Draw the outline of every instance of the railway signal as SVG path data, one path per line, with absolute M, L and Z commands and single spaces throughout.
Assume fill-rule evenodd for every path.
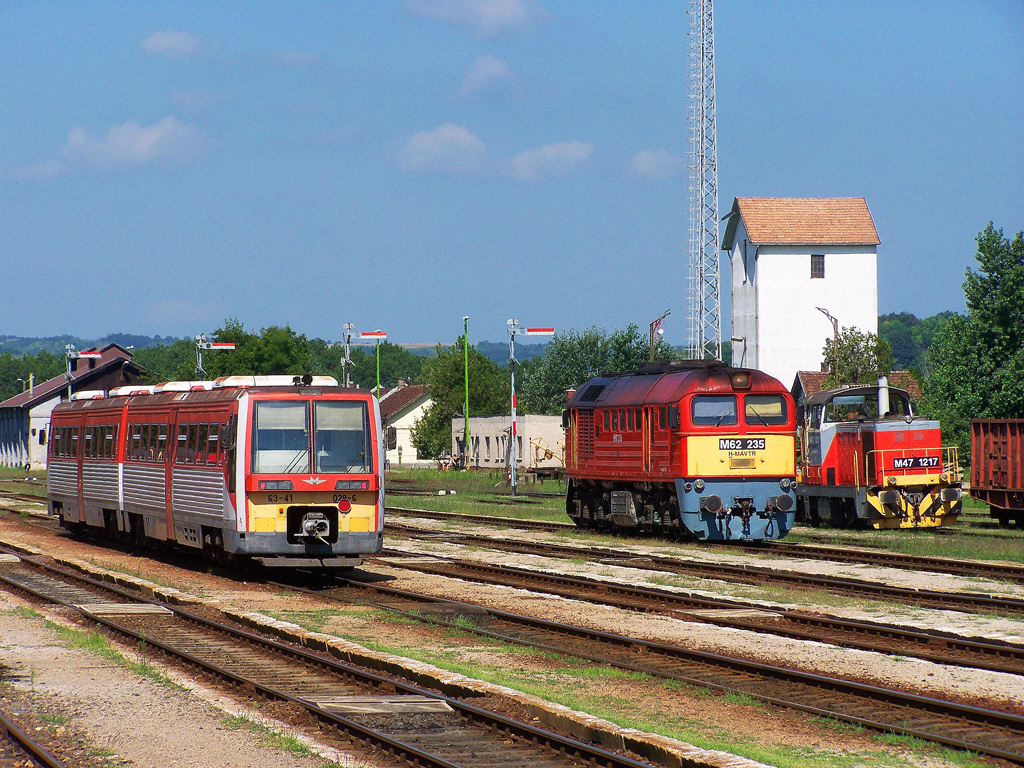
M 508 328 L 510 356 L 509 360 L 511 375 L 511 417 L 510 440 L 511 447 L 510 456 L 510 480 L 512 493 L 515 497 L 517 482 L 516 470 L 517 454 L 516 441 L 517 435 L 516 408 L 515 377 L 514 373 L 516 361 L 515 356 L 515 338 L 517 334 L 550 336 L 554 335 L 554 327 L 522 327 L 514 317 L 507 321 Z
M 206 373 L 203 367 L 202 354 L 203 350 L 209 350 L 228 351 L 236 349 L 235 343 L 229 342 L 223 342 L 209 341 L 204 334 L 200 333 L 195 337 L 197 358 L 196 373 L 197 379 L 202 380 Z
M 71 383 L 73 378 L 72 373 L 72 361 L 80 358 L 89 359 L 101 359 L 102 353 L 95 349 L 83 351 L 77 351 L 73 344 L 67 344 L 65 348 L 66 350 L 66 376 L 68 383 L 68 394 L 69 400 L 72 393 L 72 388 Z

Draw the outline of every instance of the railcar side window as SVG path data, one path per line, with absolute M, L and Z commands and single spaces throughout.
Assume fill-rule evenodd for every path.
M 368 417 L 365 402 L 331 402 L 314 402 L 315 447 L 316 463 L 314 471 L 319 472 L 371 473 L 372 455 Z
M 133 461 L 139 460 L 140 456 L 140 448 L 142 440 L 142 424 L 133 424 L 131 428 L 131 445 L 130 456 Z
M 691 407 L 691 417 L 693 425 L 702 426 L 720 426 L 737 424 L 738 418 L 736 397 L 732 395 L 705 395 L 694 397 Z
M 664 430 L 667 426 L 667 419 L 666 408 L 663 406 L 659 408 L 659 429 Z
M 208 445 L 209 424 L 205 423 L 198 424 L 198 434 L 196 446 L 196 452 L 195 463 L 200 466 L 206 464 L 207 449 Z
M 756 426 L 782 425 L 788 422 L 788 408 L 785 398 L 780 395 L 746 395 L 744 399 L 744 418 L 747 425 Z
M 627 409 L 627 417 L 628 431 L 633 431 L 635 427 L 634 417 L 634 413 L 633 409 Z
M 605 409 L 603 417 L 604 419 L 604 427 L 605 431 L 611 431 L 611 415 L 609 410 Z
M 221 423 L 210 423 L 207 441 L 206 455 L 208 464 L 217 464 L 219 459 L 219 434 Z
M 71 454 L 74 458 L 78 458 L 79 432 L 80 428 L 76 426 L 72 428 L 71 439 L 72 448 L 71 449 Z
M 177 442 L 174 451 L 174 461 L 178 464 L 184 464 L 187 450 L 188 429 L 187 425 L 182 424 L 178 426 Z
M 157 439 L 156 462 L 164 462 L 166 458 L 167 445 L 168 439 L 168 424 L 160 424 Z
M 616 410 L 612 410 L 611 417 L 611 421 L 612 425 L 611 429 L 616 432 L 619 430 L 618 411 Z
M 285 474 L 296 474 L 309 473 L 311 469 L 310 455 L 311 447 L 308 403 L 291 401 L 262 401 L 255 403 L 254 412 L 252 471 L 258 474 L 276 473 Z

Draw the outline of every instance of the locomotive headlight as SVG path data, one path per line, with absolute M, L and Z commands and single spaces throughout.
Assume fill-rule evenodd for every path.
M 700 479 L 695 481 L 694 486 L 693 486 L 698 493 L 703 491 L 705 487 L 704 481 Z
M 783 491 L 787 491 L 791 485 L 791 480 L 788 478 L 782 478 L 779 483 L 780 487 Z
M 693 484 L 692 484 L 688 482 L 684 484 L 684 491 L 686 492 L 690 492 L 693 488 Z
M 945 484 L 949 483 L 950 477 L 948 473 L 942 473 L 939 478 L 941 483 Z
M 892 476 L 888 478 L 888 484 L 894 486 L 896 485 L 897 481 L 896 476 Z

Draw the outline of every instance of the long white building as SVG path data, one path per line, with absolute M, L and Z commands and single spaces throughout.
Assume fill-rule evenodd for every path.
M 791 388 L 798 370 L 820 370 L 825 342 L 837 329 L 854 327 L 863 332 L 877 333 L 877 247 L 880 241 L 864 198 L 735 198 L 721 242 L 731 261 L 733 364 L 763 370 Z

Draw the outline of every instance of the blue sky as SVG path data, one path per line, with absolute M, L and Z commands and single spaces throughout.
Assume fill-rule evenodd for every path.
M 469 314 L 471 340 L 503 341 L 506 319 L 560 328 L 645 326 L 667 309 L 666 340 L 685 344 L 687 291 L 687 3 L 679 1 L 581 2 L 554 0 L 346 0 L 322 3 L 18 2 L 0 3 L 0 256 L 4 284 L 0 335 L 97 337 L 110 332 L 191 336 L 236 317 L 250 330 L 285 324 L 311 337 L 338 339 L 345 321 L 360 330 L 385 329 L 394 343 L 453 342 Z M 864 196 L 879 230 L 879 312 L 963 310 L 963 270 L 974 265 L 974 237 L 991 219 L 1010 234 L 1024 227 L 1024 2 L 824 2 L 721 0 L 715 6 L 719 203 L 724 216 L 735 196 Z M 723 259 L 724 335 L 729 336 L 728 259 Z

